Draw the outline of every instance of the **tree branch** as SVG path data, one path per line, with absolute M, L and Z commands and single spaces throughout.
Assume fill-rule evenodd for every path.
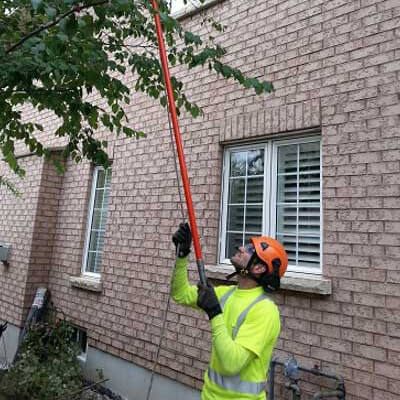
M 32 37 L 56 25 L 63 19 L 76 12 L 79 12 L 85 9 L 92 7 L 109 3 L 109 0 L 100 0 L 102 1 L 95 2 L 91 4 L 73 7 L 72 9 L 64 13 L 54 20 L 46 24 L 39 27 L 35 30 L 26 35 L 6 50 L 5 54 L 8 54 L 20 46 L 26 41 Z

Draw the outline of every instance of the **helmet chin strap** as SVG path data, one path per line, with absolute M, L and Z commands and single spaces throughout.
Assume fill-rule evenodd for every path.
M 251 273 L 251 268 L 254 264 L 257 258 L 257 254 L 253 253 L 246 266 L 241 268 L 237 267 L 236 265 L 234 266 L 236 270 L 232 273 L 227 276 L 226 278 L 227 280 L 231 279 L 235 275 L 239 274 L 244 277 L 248 277 L 253 279 L 257 281 L 258 282 L 256 277 Z

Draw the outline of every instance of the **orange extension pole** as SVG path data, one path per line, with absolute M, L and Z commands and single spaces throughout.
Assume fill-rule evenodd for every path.
M 176 144 L 180 168 L 184 190 L 189 217 L 189 221 L 193 238 L 196 260 L 201 284 L 207 284 L 205 273 L 204 265 L 195 214 L 192 199 L 189 180 L 183 149 L 180 130 L 177 115 L 176 108 L 171 81 L 165 46 L 159 12 L 157 13 L 159 9 L 157 0 L 152 0 L 153 9 L 156 11 L 155 16 L 155 23 L 161 61 L 164 77 L 167 93 L 168 101 Z

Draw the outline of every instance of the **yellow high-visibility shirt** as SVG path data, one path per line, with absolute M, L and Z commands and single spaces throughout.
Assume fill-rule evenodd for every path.
M 259 286 L 252 289 L 239 289 L 235 287 L 234 291 L 225 304 L 222 314 L 218 315 L 211 320 L 212 341 L 211 356 L 209 368 L 216 372 L 220 376 L 227 377 L 228 381 L 234 374 L 239 379 L 247 384 L 265 382 L 274 346 L 279 335 L 280 329 L 280 320 L 278 308 L 271 300 L 265 299 L 252 306 L 238 331 L 234 341 L 232 337 L 233 329 L 241 313 L 257 298 L 263 293 L 263 288 Z M 197 308 L 197 287 L 189 284 L 187 277 L 187 258 L 178 259 L 172 282 L 172 296 L 178 303 Z M 205 371 L 204 384 L 202 392 L 202 400 L 266 400 L 266 395 L 264 390 L 256 394 L 237 392 L 214 382 L 209 376 L 209 371 Z M 234 286 L 219 286 L 214 289 L 219 300 Z

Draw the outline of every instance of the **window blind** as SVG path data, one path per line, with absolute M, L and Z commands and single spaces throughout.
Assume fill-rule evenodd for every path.
M 276 237 L 283 244 L 288 254 L 290 264 L 298 266 L 320 268 L 320 238 L 321 234 L 320 217 L 320 141 L 278 146 L 277 205 L 276 209 L 277 227 Z

